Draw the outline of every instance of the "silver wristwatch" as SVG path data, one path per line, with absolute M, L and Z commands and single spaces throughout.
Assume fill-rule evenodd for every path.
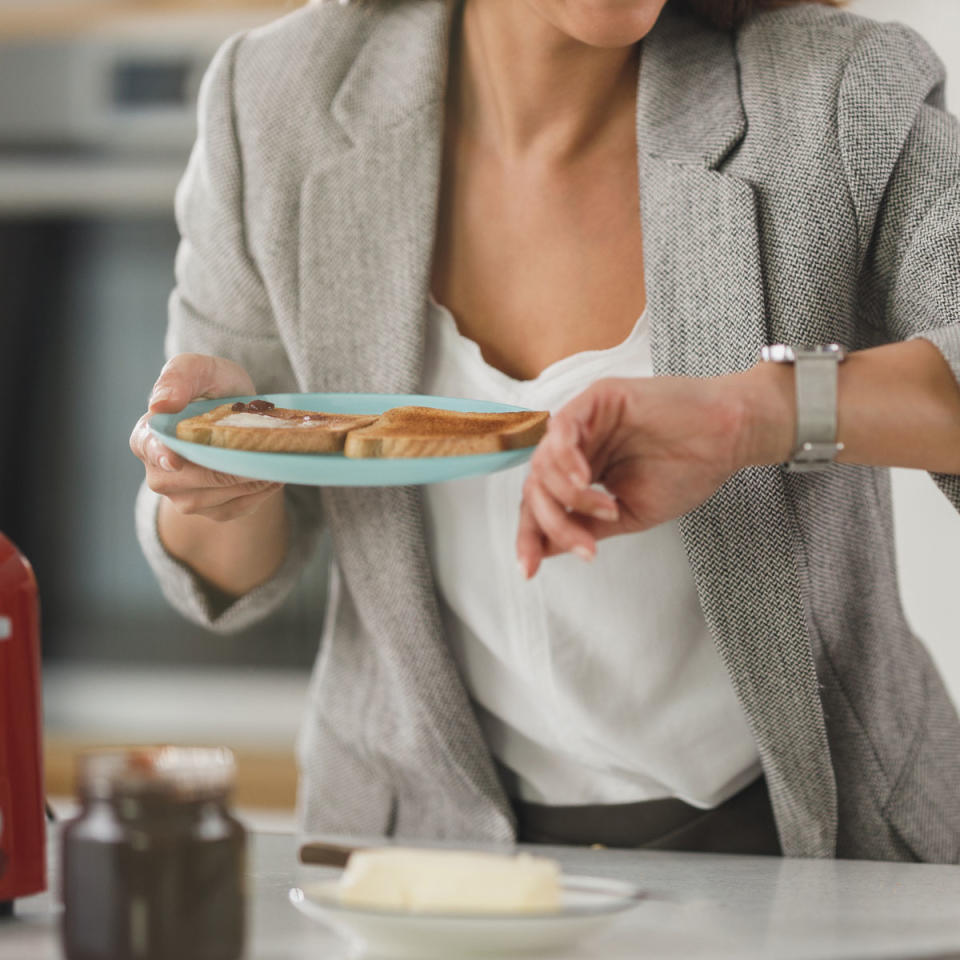
M 796 444 L 790 460 L 785 466 L 789 471 L 808 472 L 823 470 L 830 466 L 843 445 L 837 442 L 837 395 L 838 365 L 846 359 L 847 349 L 837 344 L 815 345 L 793 345 L 778 344 L 763 347 L 761 353 L 762 361 L 793 364 L 795 369 L 796 409 Z

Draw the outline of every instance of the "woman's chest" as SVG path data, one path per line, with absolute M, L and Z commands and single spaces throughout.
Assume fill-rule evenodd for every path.
M 517 379 L 531 379 L 549 365 L 575 353 L 612 347 L 625 339 L 645 306 L 642 230 L 637 195 L 635 159 L 630 155 L 625 162 L 554 174 L 479 169 L 477 164 L 464 162 L 445 178 L 441 196 L 432 274 L 432 293 L 454 313 L 461 334 L 478 343 L 487 362 Z

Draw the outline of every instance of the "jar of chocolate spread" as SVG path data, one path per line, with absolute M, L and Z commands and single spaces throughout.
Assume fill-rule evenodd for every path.
M 163 747 L 95 752 L 82 756 L 78 772 L 78 792 L 82 807 L 79 816 L 65 827 L 62 837 L 61 883 L 64 908 L 62 932 L 67 960 L 236 960 L 243 952 L 245 831 L 227 808 L 236 770 L 231 752 L 224 749 Z

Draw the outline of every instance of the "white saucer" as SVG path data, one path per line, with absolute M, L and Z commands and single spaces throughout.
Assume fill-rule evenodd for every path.
M 378 910 L 344 906 L 339 902 L 337 881 L 328 881 L 290 890 L 289 897 L 294 906 L 306 915 L 327 925 L 353 944 L 359 952 L 382 958 L 426 958 L 510 954 L 561 949 L 610 924 L 617 916 L 638 906 L 645 896 L 640 890 L 626 883 L 594 877 L 570 876 L 564 878 L 561 910 L 553 913 L 495 914 L 431 914 Z

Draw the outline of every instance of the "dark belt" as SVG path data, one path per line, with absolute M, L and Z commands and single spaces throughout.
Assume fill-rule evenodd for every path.
M 748 854 L 782 855 L 765 777 L 761 777 L 714 809 L 703 810 L 672 798 L 622 804 L 552 806 L 513 800 L 513 806 L 517 817 L 519 842 L 561 845 L 601 845 L 615 847 Z

